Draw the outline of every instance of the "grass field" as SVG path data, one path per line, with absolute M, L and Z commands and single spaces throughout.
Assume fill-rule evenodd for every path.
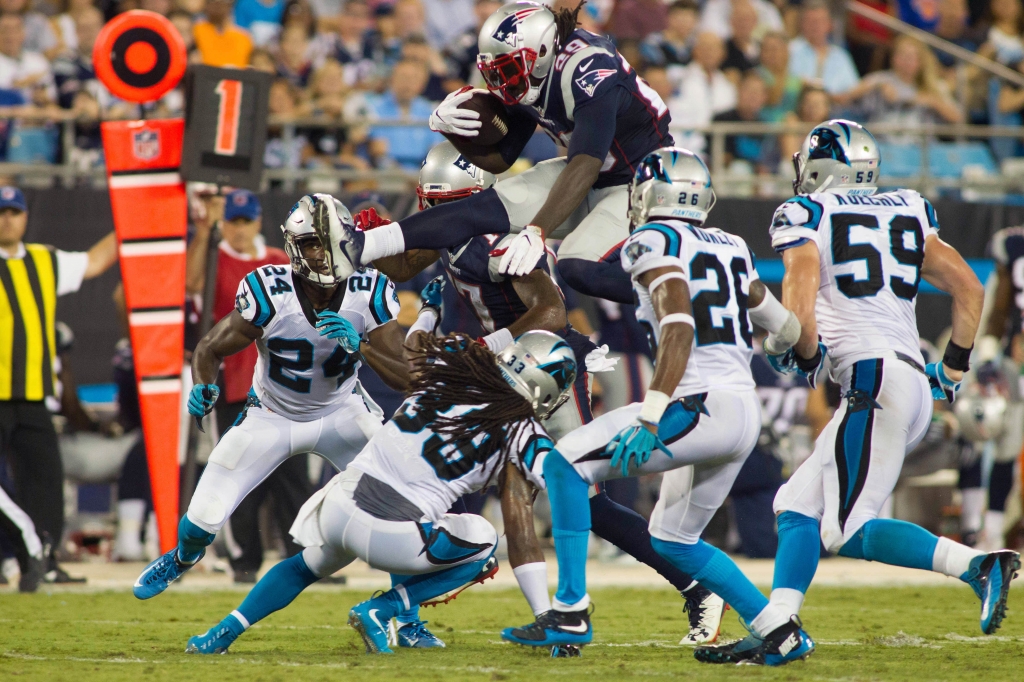
M 534 680 L 703 679 L 860 680 L 1021 680 L 1024 661 L 1024 593 L 1011 592 L 1011 613 L 996 637 L 983 637 L 977 625 L 978 601 L 967 587 L 812 588 L 803 615 L 806 628 L 819 644 L 813 658 L 774 670 L 697 664 L 689 650 L 676 645 L 686 624 L 678 595 L 665 589 L 593 589 L 595 640 L 578 659 L 551 660 L 541 652 L 500 643 L 500 628 L 530 621 L 524 601 L 516 590 L 470 590 L 449 606 L 423 610 L 430 627 L 448 643 L 447 650 L 399 651 L 391 657 L 365 655 L 360 638 L 346 624 L 347 608 L 367 595 L 361 591 L 312 588 L 285 610 L 256 625 L 223 656 L 192 656 L 182 653 L 188 636 L 207 630 L 241 601 L 240 591 L 175 592 L 141 603 L 125 592 L 0 595 L 0 680 L 125 680 L 240 681 L 287 680 Z M 731 611 L 726 617 L 725 636 L 737 637 L 744 632 Z

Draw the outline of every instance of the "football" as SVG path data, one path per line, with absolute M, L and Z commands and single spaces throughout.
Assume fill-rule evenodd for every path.
M 479 112 L 481 125 L 478 136 L 469 139 L 473 144 L 486 147 L 495 145 L 503 139 L 508 132 L 508 112 L 504 104 L 496 97 L 485 91 L 476 91 L 470 99 L 462 104 L 460 108 Z

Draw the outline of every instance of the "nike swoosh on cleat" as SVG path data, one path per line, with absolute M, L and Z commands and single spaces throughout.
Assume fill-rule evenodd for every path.
M 574 633 L 586 633 L 588 630 L 588 625 L 585 623 L 581 623 L 577 625 L 560 625 L 558 629 Z
M 376 615 L 379 611 L 379 609 L 372 609 L 367 612 L 369 617 L 381 630 L 385 630 L 383 626 L 378 619 Z
M 587 63 L 583 63 L 579 66 L 581 71 L 586 71 L 592 63 L 594 61 L 593 58 L 586 62 Z
M 143 587 L 142 583 L 141 583 L 138 578 L 136 582 L 135 582 L 133 587 L 137 588 L 142 587 Z

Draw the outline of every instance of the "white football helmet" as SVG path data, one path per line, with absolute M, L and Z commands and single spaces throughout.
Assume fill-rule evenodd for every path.
M 544 80 L 549 74 L 558 48 L 557 41 L 558 28 L 553 12 L 542 3 L 520 0 L 502 6 L 484 22 L 479 33 L 477 65 L 489 90 L 507 105 L 520 104 L 533 105 L 539 98 Z
M 431 148 L 423 162 L 419 174 L 417 192 L 420 210 L 439 204 L 461 199 L 493 186 L 496 181 L 496 176 L 475 166 L 458 151 L 450 141 L 444 141 Z
M 304 196 L 293 206 L 281 229 L 284 234 L 285 250 L 289 257 L 295 274 L 318 286 L 330 288 L 347 279 L 353 273 L 341 248 L 346 229 L 354 230 L 354 222 L 350 212 L 341 201 L 328 194 L 314 194 Z M 321 246 L 323 258 L 310 258 L 304 255 L 303 248 L 311 243 Z
M 691 221 L 699 226 L 703 224 L 716 201 L 709 170 L 701 158 L 688 150 L 674 147 L 666 147 L 650 153 L 639 164 L 629 186 L 629 217 L 631 221 L 631 229 L 645 224 L 650 218 L 659 217 L 674 218 Z
M 568 399 L 568 394 L 576 379 L 577 365 L 574 352 L 564 339 L 549 331 L 533 330 L 524 333 L 497 356 L 497 364 L 506 381 L 531 404 L 538 419 L 544 419 Z
M 881 161 L 878 143 L 870 132 L 858 123 L 849 120 L 833 119 L 820 124 L 809 133 L 800 152 L 794 154 L 793 161 L 796 177 L 793 184 L 795 194 L 805 194 L 830 190 L 844 190 L 852 194 L 873 194 L 877 188 Z

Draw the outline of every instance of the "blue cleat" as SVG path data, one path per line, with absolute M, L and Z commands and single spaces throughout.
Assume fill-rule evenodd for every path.
M 195 654 L 224 654 L 233 642 L 244 632 L 244 628 L 233 615 L 229 615 L 223 620 L 204 634 L 191 637 L 187 642 L 186 653 Z
M 762 644 L 751 658 L 739 662 L 743 665 L 765 665 L 774 667 L 781 666 L 796 660 L 804 660 L 812 654 L 815 648 L 814 642 L 802 628 L 802 624 L 798 616 L 793 616 L 789 622 L 772 631 L 766 635 Z
M 136 598 L 143 600 L 157 596 L 164 591 L 175 581 L 202 559 L 205 554 L 205 548 L 196 560 L 190 563 L 182 562 L 177 555 L 178 547 L 174 548 L 154 561 L 140 574 L 133 587 L 133 593 Z
M 561 612 L 553 609 L 539 615 L 534 623 L 519 628 L 507 628 L 500 633 L 503 640 L 528 646 L 551 647 L 558 645 L 570 645 L 581 646 L 592 642 L 593 633 L 587 609 L 571 612 Z
M 1021 566 L 1020 554 L 1010 550 L 1001 550 L 976 557 L 971 561 L 969 570 L 960 578 L 971 586 L 981 601 L 980 627 L 984 634 L 990 635 L 998 630 L 1006 613 L 1006 607 L 1010 583 Z
M 403 624 L 397 629 L 397 642 L 399 647 L 406 648 L 445 648 L 445 643 L 432 633 L 425 626 L 427 621 L 416 621 Z
M 393 654 L 388 644 L 387 628 L 385 624 L 390 621 L 390 616 L 382 615 L 390 612 L 390 607 L 384 599 L 374 598 L 356 605 L 350 610 L 348 624 L 361 635 L 368 654 Z

